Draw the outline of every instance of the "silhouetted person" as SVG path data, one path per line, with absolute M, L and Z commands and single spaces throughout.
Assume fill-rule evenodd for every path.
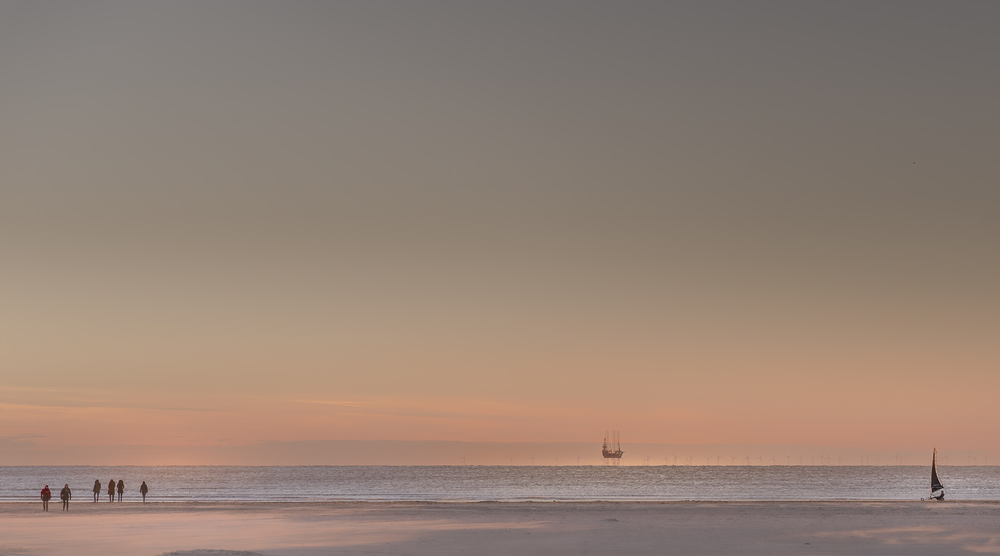
M 46 486 L 41 490 L 40 497 L 43 503 L 43 511 L 48 512 L 48 503 L 51 498 L 51 492 L 48 485 L 44 485 Z
M 113 479 L 108 483 L 108 488 L 109 502 L 114 502 L 115 485 L 115 481 Z
M 145 503 L 145 499 L 147 494 L 149 490 L 148 487 L 144 481 L 143 481 L 140 487 L 140 492 L 142 496 L 143 502 L 144 503 Z
M 63 511 L 68 511 L 69 507 L 69 502 L 72 496 L 71 490 L 66 483 L 61 491 L 60 496 L 62 503 Z
M 122 499 L 125 486 L 123 480 L 119 480 L 117 484 L 118 500 L 118 502 L 122 502 Z
M 95 480 L 93 488 L 94 503 L 99 502 L 99 498 L 101 493 L 101 484 L 99 480 Z

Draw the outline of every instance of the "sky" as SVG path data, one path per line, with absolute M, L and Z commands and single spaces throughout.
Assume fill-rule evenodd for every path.
M 367 463 L 457 463 L 468 442 L 483 447 L 477 463 L 507 463 L 516 442 L 521 464 L 533 448 L 599 446 L 606 430 L 621 430 L 623 444 L 675 447 L 785 449 L 821 454 L 961 452 L 1000 456 L 1000 169 L 999 4 L 984 2 L 192 2 L 0 2 L 0 463 L 255 463 L 340 463 L 346 446 L 392 446 Z M 460 447 L 437 461 L 443 442 Z

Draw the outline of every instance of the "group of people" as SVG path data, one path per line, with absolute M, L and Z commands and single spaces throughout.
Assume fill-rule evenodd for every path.
M 116 482 L 112 479 L 108 484 L 107 493 L 109 497 L 109 502 L 114 502 L 117 489 L 117 501 L 122 502 L 125 486 L 124 481 L 120 480 Z M 67 483 L 60 492 L 60 497 L 63 507 L 63 511 L 68 511 L 69 507 L 69 502 L 72 497 L 72 492 Z M 49 486 L 47 484 L 41 491 L 41 499 L 43 503 L 43 511 L 48 511 L 48 503 L 52 496 Z M 93 489 L 94 499 L 94 503 L 98 502 L 102 491 L 102 486 L 100 480 L 95 480 Z M 139 490 L 142 497 L 143 503 L 145 503 L 149 488 L 143 480 Z
M 67 483 L 59 494 L 62 501 L 63 511 L 68 511 L 69 507 L 69 501 L 73 495 Z M 46 485 L 41 491 L 41 499 L 43 503 L 43 511 L 48 511 L 48 503 L 52 496 L 51 492 L 48 485 Z

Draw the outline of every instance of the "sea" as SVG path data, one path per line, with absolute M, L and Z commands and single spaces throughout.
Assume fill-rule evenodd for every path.
M 918 500 L 929 495 L 930 467 L 908 466 L 661 466 L 294 466 L 284 467 L 210 466 L 0 466 L 0 501 L 37 501 L 41 488 L 47 484 L 56 494 L 66 483 L 72 488 L 74 501 L 90 501 L 95 479 L 102 482 L 102 501 L 107 502 L 107 484 L 111 479 L 125 481 L 124 502 L 140 501 L 139 486 L 144 480 L 150 488 L 149 502 L 310 502 L 333 501 L 383 502 L 655 501 Z M 937 468 L 949 500 L 1000 500 L 1000 466 L 944 466 Z

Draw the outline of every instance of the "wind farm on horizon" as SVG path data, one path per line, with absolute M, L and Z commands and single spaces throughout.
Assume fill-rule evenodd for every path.
M 495 457 L 485 454 L 473 459 L 466 455 L 459 456 L 452 465 L 559 466 L 592 466 L 617 465 L 631 467 L 820 467 L 828 466 L 887 467 L 925 467 L 930 465 L 930 455 L 914 450 L 860 450 L 856 449 L 811 451 L 807 450 L 798 450 L 791 454 L 787 449 L 779 451 L 742 451 L 741 455 L 730 453 L 723 455 L 720 450 L 688 449 L 664 451 L 655 449 L 659 446 L 636 442 L 634 450 L 620 449 L 620 455 L 612 458 L 604 457 L 600 454 L 572 449 L 564 450 L 561 455 L 557 449 L 550 448 L 544 452 L 539 450 L 525 455 L 511 454 L 502 458 L 500 464 Z M 956 450 L 951 452 L 939 451 L 938 466 L 990 466 L 989 453 L 984 451 Z M 623 448 L 629 448 L 629 444 L 622 444 Z

